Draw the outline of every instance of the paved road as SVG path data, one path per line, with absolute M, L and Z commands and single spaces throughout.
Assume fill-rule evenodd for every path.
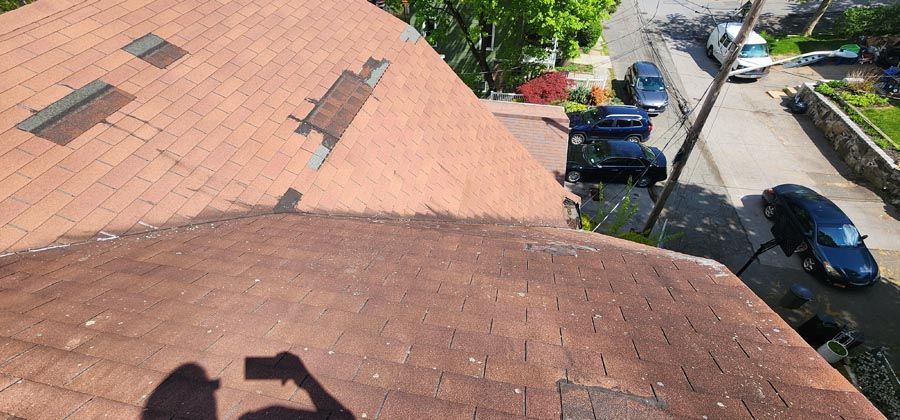
M 729 83 L 723 91 L 706 127 L 701 145 L 694 152 L 664 215 L 670 226 L 685 233 L 682 238 L 667 244 L 668 248 L 717 259 L 736 271 L 760 243 L 770 239 L 770 224 L 761 215 L 759 193 L 766 187 L 787 182 L 808 185 L 835 200 L 870 238 L 866 243 L 881 250 L 876 256 L 887 272 L 897 273 L 900 259 L 900 223 L 896 209 L 889 208 L 878 196 L 855 182 L 847 169 L 833 153 L 818 130 L 804 117 L 796 117 L 784 111 L 780 102 L 764 92 L 834 75 L 844 69 L 824 66 L 810 69 L 777 70 L 757 83 Z M 669 74 L 670 79 L 692 107 L 699 101 L 718 67 L 703 55 L 705 36 L 714 23 L 723 19 L 709 14 L 735 7 L 736 1 L 670 0 L 625 0 L 605 29 L 615 73 L 621 75 L 630 62 L 655 58 Z M 900 367 L 900 324 L 897 320 L 900 300 L 900 281 L 888 282 L 860 291 L 846 291 L 825 286 L 801 271 L 796 257 L 789 259 L 773 250 L 768 253 L 742 277 L 746 283 L 773 307 L 790 284 L 801 283 L 813 289 L 817 298 L 804 312 L 775 309 L 795 326 L 815 311 L 829 312 L 866 331 L 869 344 L 886 345 L 895 349 L 894 364 Z M 683 141 L 683 130 L 670 130 L 680 117 L 674 112 L 668 112 L 654 119 L 655 129 L 651 145 L 662 147 L 668 142 L 673 131 L 682 132 L 664 150 L 671 157 Z M 793 3 L 770 0 L 764 10 L 770 19 L 795 11 Z M 635 200 L 643 204 L 639 218 L 649 210 L 647 191 L 639 191 Z M 644 26 L 656 32 L 646 37 L 639 30 Z M 648 46 L 648 41 L 658 47 L 656 56 Z M 642 14 L 645 25 L 639 20 L 638 9 Z

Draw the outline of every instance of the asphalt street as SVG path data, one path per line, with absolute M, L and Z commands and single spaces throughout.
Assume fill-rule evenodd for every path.
M 900 215 L 867 188 L 858 183 L 828 145 L 822 135 L 807 118 L 785 112 L 781 100 L 770 97 L 765 92 L 824 78 L 840 77 L 850 66 L 820 66 L 789 70 L 775 69 L 762 81 L 727 83 L 705 127 L 699 146 L 694 151 L 663 216 L 669 232 L 682 232 L 681 237 L 666 244 L 666 248 L 716 259 L 735 271 L 745 263 L 757 246 L 771 238 L 769 222 L 762 216 L 760 192 L 767 187 L 788 182 L 806 185 L 833 199 L 869 237 L 867 244 L 876 250 L 876 259 L 891 279 L 864 290 L 844 290 L 828 286 L 802 272 L 797 257 L 787 258 L 776 249 L 765 254 L 741 278 L 789 322 L 796 326 L 815 312 L 828 313 L 865 332 L 867 345 L 884 345 L 895 350 L 891 362 L 900 367 L 900 304 L 900 282 L 897 275 L 900 261 Z M 734 0 L 722 1 L 689 0 L 624 0 L 604 29 L 615 74 L 622 75 L 629 64 L 638 60 L 653 60 L 663 69 L 675 93 L 680 93 L 688 110 L 698 104 L 719 66 L 703 54 L 706 34 L 740 3 Z M 680 125 L 682 115 L 672 109 L 653 119 L 655 127 L 650 145 L 662 148 L 671 159 L 683 141 L 685 130 Z M 792 283 L 804 284 L 815 292 L 814 300 L 799 312 L 779 309 L 776 303 Z M 805 6 L 783 0 L 769 0 L 763 10 L 768 23 L 790 13 L 803 13 Z M 637 189 L 630 192 L 641 207 L 633 225 L 640 225 L 653 203 L 647 190 Z M 620 197 L 621 187 L 608 187 L 607 201 Z

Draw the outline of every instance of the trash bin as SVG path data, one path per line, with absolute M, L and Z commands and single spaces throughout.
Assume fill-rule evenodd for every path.
M 842 331 L 842 326 L 835 321 L 830 315 L 816 313 L 817 314 L 801 325 L 797 329 L 798 334 L 813 348 L 817 348 L 833 338 Z
M 811 300 L 813 296 L 811 291 L 807 288 L 798 284 L 794 284 L 782 298 L 779 305 L 788 309 L 798 309 Z
M 847 349 L 841 342 L 834 340 L 830 340 L 818 347 L 817 352 L 831 364 L 837 363 L 849 354 Z

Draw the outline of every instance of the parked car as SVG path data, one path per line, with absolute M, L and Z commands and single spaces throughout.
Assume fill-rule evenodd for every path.
M 617 105 L 615 106 L 602 106 L 578 113 L 572 113 L 568 114 L 570 121 L 569 137 L 571 145 L 580 145 L 586 143 L 591 143 L 602 140 L 626 140 L 638 142 L 646 141 L 650 135 L 653 125 L 647 112 L 635 106 Z
M 843 211 L 831 201 L 813 190 L 803 186 L 792 184 L 783 184 L 766 190 L 762 193 L 765 202 L 764 213 L 765 217 L 771 220 L 781 217 L 786 217 L 782 222 L 787 228 L 787 234 L 801 240 L 795 252 L 800 253 L 802 269 L 811 274 L 822 275 L 830 283 L 845 287 L 857 287 L 873 285 L 879 278 L 879 267 L 864 242 L 867 236 L 860 234 L 855 226 Z
M 648 187 L 667 178 L 667 162 L 665 156 L 658 148 L 645 146 L 635 142 L 619 140 L 612 140 L 579 146 L 571 152 L 567 163 L 566 178 L 567 182 L 597 182 L 624 183 L 630 180 L 638 187 Z
M 769 50 L 766 40 L 752 30 L 748 35 L 735 63 L 732 70 L 761 66 L 767 66 L 762 68 L 733 76 L 733 77 L 755 79 L 762 78 L 768 73 L 773 61 L 769 55 Z M 724 59 L 732 43 L 740 30 L 741 23 L 731 22 L 719 24 L 709 35 L 706 46 L 707 56 L 721 63 Z
M 668 95 L 666 89 L 666 84 L 659 69 L 654 63 L 645 61 L 638 61 L 631 65 L 626 72 L 624 79 L 628 90 L 636 106 L 640 107 L 647 111 L 649 115 L 657 115 L 665 111 L 668 104 Z

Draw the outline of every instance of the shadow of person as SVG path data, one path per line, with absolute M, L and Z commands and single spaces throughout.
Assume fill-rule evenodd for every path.
M 315 407 L 315 411 L 298 410 L 293 408 L 278 406 L 271 406 L 243 414 L 238 418 L 245 420 L 265 419 L 330 418 L 353 417 L 351 413 L 338 401 L 329 394 L 314 376 L 310 374 L 298 356 L 288 352 L 281 352 L 273 358 L 263 358 L 249 357 L 245 358 L 245 379 L 280 379 L 283 385 L 289 380 L 308 393 L 310 399 Z
M 160 418 L 167 412 L 179 417 L 201 419 L 217 419 L 215 392 L 220 386 L 220 380 L 210 380 L 202 367 L 193 363 L 187 363 L 180 366 L 171 372 L 154 390 L 148 399 L 141 417 L 144 420 Z
M 239 415 L 241 419 L 277 419 L 348 418 L 353 414 L 328 393 L 316 378 L 310 374 L 298 356 L 287 352 L 282 352 L 273 357 L 245 357 L 245 380 L 281 380 L 283 386 L 290 380 L 307 392 L 315 410 L 307 410 L 275 405 L 266 407 Z M 141 416 L 142 420 L 166 418 L 217 419 L 217 407 L 215 393 L 220 387 L 220 381 L 208 378 L 205 369 L 194 363 L 188 363 L 180 366 L 171 372 L 154 390 L 148 399 Z

